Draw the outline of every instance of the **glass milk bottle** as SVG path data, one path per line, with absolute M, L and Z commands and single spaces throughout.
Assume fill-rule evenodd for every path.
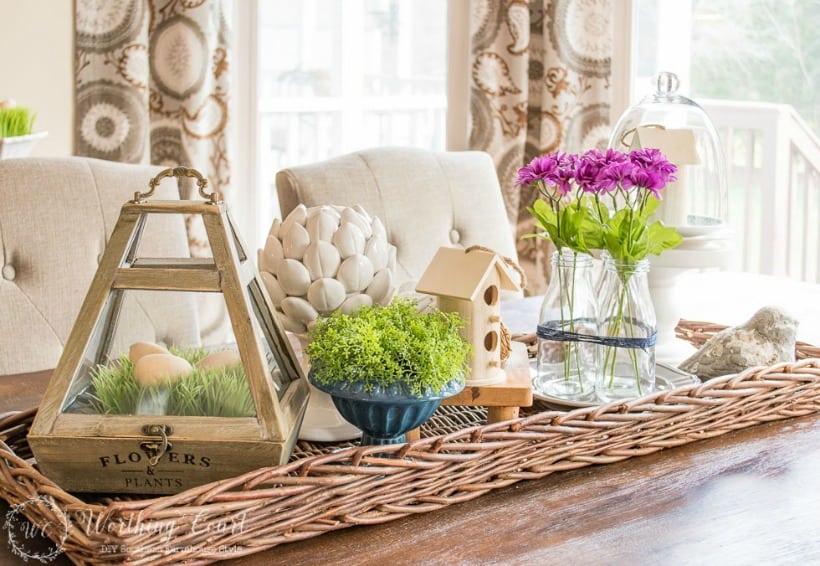
M 537 332 L 536 374 L 533 384 L 536 391 L 543 395 L 574 401 L 593 401 L 598 350 L 596 344 L 587 338 L 597 336 L 598 326 L 597 302 L 592 280 L 592 257 L 563 249 L 563 253 L 555 252 L 552 257 L 552 276 L 542 304 Z

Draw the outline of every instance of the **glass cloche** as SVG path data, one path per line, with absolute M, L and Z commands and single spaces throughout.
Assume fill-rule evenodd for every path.
M 675 226 L 684 237 L 703 235 L 725 227 L 727 210 L 727 184 L 725 159 L 715 127 L 701 106 L 690 99 L 677 93 L 679 79 L 673 72 L 659 72 L 653 79 L 656 91 L 628 109 L 619 119 L 610 138 L 609 147 L 626 152 L 641 147 L 659 148 L 678 168 L 677 181 L 668 185 L 656 216 L 668 225 Z

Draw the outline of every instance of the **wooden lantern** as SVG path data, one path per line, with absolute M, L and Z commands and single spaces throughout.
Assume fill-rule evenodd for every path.
M 124 204 L 82 307 L 48 387 L 29 436 L 29 443 L 43 473 L 68 491 L 124 493 L 172 493 L 261 467 L 284 464 L 291 454 L 307 402 L 308 384 L 288 339 L 274 314 L 268 294 L 244 248 L 227 210 L 218 193 L 207 193 L 207 180 L 194 170 L 180 167 L 163 171 L 149 183 L 149 192 L 136 194 L 134 200 Z M 177 297 L 189 293 L 220 293 L 224 298 L 241 364 L 232 366 L 233 377 L 239 379 L 250 414 L 239 416 L 214 416 L 219 412 L 182 413 L 168 410 L 134 411 L 109 415 L 95 403 L 100 372 L 129 368 L 118 328 L 128 324 L 123 305 L 129 305 L 129 293 Z M 201 216 L 213 256 L 210 259 L 140 257 L 140 237 L 153 216 L 175 214 Z M 148 201 L 161 180 L 167 177 L 195 177 L 204 201 Z M 174 399 L 174 384 L 165 378 L 152 391 L 152 400 L 157 390 Z M 217 368 L 214 374 L 220 380 L 226 370 Z M 195 369 L 187 377 L 199 376 Z

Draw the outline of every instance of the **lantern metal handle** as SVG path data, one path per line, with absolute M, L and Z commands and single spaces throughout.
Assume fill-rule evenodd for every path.
M 149 189 L 146 193 L 135 192 L 134 202 L 138 203 L 142 202 L 152 196 L 155 192 L 157 187 L 164 178 L 171 177 L 175 177 L 179 179 L 184 177 L 196 179 L 198 188 L 199 195 L 210 203 L 215 204 L 221 201 L 219 191 L 214 191 L 209 193 L 205 190 L 208 185 L 208 179 L 203 176 L 198 170 L 181 166 L 172 168 L 168 168 L 160 172 L 153 178 L 149 182 Z

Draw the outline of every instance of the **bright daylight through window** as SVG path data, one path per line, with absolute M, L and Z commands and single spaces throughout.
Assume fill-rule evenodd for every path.
M 734 268 L 820 282 L 820 227 L 813 216 L 820 207 L 820 110 L 816 95 L 820 74 L 820 11 L 816 0 L 620 0 L 613 3 L 615 11 L 631 6 L 635 20 L 632 30 L 632 104 L 651 91 L 650 77 L 662 69 L 678 74 L 681 94 L 699 102 L 716 126 L 727 158 L 729 189 L 728 221 L 737 234 L 738 248 Z M 237 3 L 240 22 L 245 11 L 246 32 L 237 36 L 251 48 L 246 81 L 238 81 L 251 90 L 238 107 L 248 109 L 245 152 L 240 144 L 239 171 L 249 171 L 248 185 L 256 188 L 241 205 L 252 245 L 260 243 L 278 210 L 274 177 L 284 167 L 314 162 L 367 147 L 397 145 L 445 149 L 447 102 L 448 44 L 455 22 L 448 23 L 448 5 L 463 0 L 244 0 Z M 614 93 L 627 77 L 616 67 L 612 82 Z M 617 24 L 614 33 L 625 33 Z
M 736 268 L 820 282 L 820 228 L 816 219 L 820 204 L 820 105 L 816 102 L 820 80 L 820 6 L 816 0 L 632 0 L 636 23 L 633 32 L 633 102 L 651 91 L 650 77 L 660 69 L 675 72 L 681 80 L 680 92 L 702 105 L 718 129 L 727 159 L 729 183 L 729 222 L 737 234 L 738 250 Z
M 258 171 L 256 203 L 257 237 L 263 234 L 277 209 L 274 176 L 282 168 L 321 160 L 363 148 L 390 145 L 412 146 L 443 150 L 445 145 L 447 46 L 447 2 L 440 0 L 259 0 L 257 4 L 256 99 L 257 154 Z

